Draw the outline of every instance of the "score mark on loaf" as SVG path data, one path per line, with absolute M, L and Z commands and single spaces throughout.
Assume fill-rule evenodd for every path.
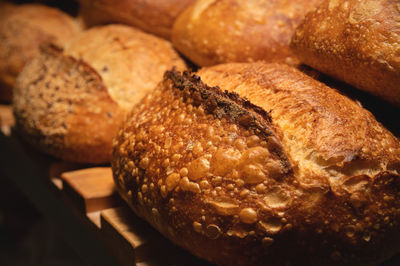
M 172 71 L 165 74 L 164 81 L 134 109 L 123 125 L 115 141 L 112 164 L 114 177 L 119 192 L 137 214 L 144 218 L 168 238 L 198 256 L 218 264 L 234 264 L 238 265 L 260 264 L 281 265 L 285 263 L 320 265 L 337 263 L 362 265 L 378 263 L 396 253 L 400 226 L 398 209 L 400 205 L 399 194 L 400 142 L 376 121 L 371 114 L 357 103 L 290 67 L 277 64 L 242 64 L 236 63 L 202 69 L 198 74 L 202 78 Z

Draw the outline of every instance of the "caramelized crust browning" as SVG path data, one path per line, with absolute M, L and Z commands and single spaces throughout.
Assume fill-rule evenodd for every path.
M 180 75 L 174 71 L 166 73 L 163 82 L 134 108 L 115 139 L 112 164 L 114 177 L 119 192 L 138 215 L 144 218 L 171 240 L 189 250 L 194 254 L 217 264 L 230 265 L 281 265 L 286 263 L 311 265 L 350 264 L 368 265 L 380 262 L 399 250 L 399 241 L 393 241 L 399 236 L 400 200 L 399 196 L 400 144 L 393 136 L 379 125 L 368 112 L 335 91 L 288 67 L 258 63 L 254 64 L 229 64 L 201 70 L 199 76 L 214 87 L 205 86 L 198 76 Z M 359 113 L 363 120 L 358 119 L 363 136 L 353 136 L 346 130 L 358 130 L 357 126 L 345 121 L 337 109 L 339 104 L 346 111 Z M 320 137 L 313 128 L 327 127 Z M 375 143 L 369 132 L 380 132 Z M 330 97 L 332 103 L 323 103 L 322 97 Z M 364 137 L 365 143 L 351 143 Z M 354 152 L 351 158 L 347 155 Z
M 251 62 L 260 60 L 285 62 L 289 64 L 297 64 L 298 61 L 289 49 L 290 39 L 295 29 L 307 12 L 311 10 L 319 4 L 322 0 L 311 0 L 307 1 L 297 0 L 293 1 L 283 0 L 249 0 L 245 1 L 229 0 L 197 0 L 195 4 L 186 9 L 176 20 L 172 33 L 172 42 L 177 49 L 195 63 L 201 66 L 206 66 L 229 62 Z
M 326 0 L 318 9 L 308 14 L 306 18 L 298 28 L 293 36 L 291 47 L 301 61 L 318 70 L 382 98 L 400 107 L 400 11 L 399 2 L 394 0 L 347 0 L 343 1 L 333 0 Z

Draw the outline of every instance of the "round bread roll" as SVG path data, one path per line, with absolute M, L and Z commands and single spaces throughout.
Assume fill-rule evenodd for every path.
M 86 25 L 95 25 L 107 23 L 122 23 L 134 26 L 146 31 L 170 40 L 172 26 L 177 16 L 195 0 L 145 0 L 121 0 L 117 1 L 109 0 L 78 0 L 81 4 L 81 13 Z
M 400 107 L 400 2 L 389 0 L 357 0 L 335 1 L 326 1 L 315 10 L 309 14 L 293 35 L 291 46 L 298 57 L 306 64 L 324 73 L 384 99 Z
M 37 4 L 11 5 L 13 4 L 1 4 L 0 19 L 0 100 L 10 102 L 12 97 L 12 89 L 16 79 L 26 63 L 39 53 L 39 46 L 50 41 L 61 46 L 69 40 L 81 30 L 78 23 L 70 16 L 57 9 Z
M 197 65 L 206 66 L 229 62 L 250 62 L 259 60 L 284 62 L 290 64 L 297 64 L 297 60 L 289 48 L 290 39 L 296 27 L 304 17 L 306 13 L 316 6 L 322 0 L 313 0 L 307 1 L 299 0 L 283 1 L 269 0 L 265 1 L 259 0 L 240 1 L 236 0 L 197 0 L 195 4 L 186 9 L 178 18 L 173 26 L 172 41 L 175 47 Z
M 86 163 L 101 163 L 110 161 L 112 148 L 112 139 L 116 134 L 119 126 L 126 112 L 135 104 L 161 80 L 165 70 L 175 66 L 179 69 L 185 68 L 184 62 L 173 49 L 169 42 L 127 26 L 119 25 L 109 25 L 88 30 L 83 32 L 66 45 L 64 51 L 53 47 L 46 47 L 42 49 L 40 55 L 31 61 L 24 69 L 18 78 L 16 83 L 13 104 L 17 129 L 26 140 L 42 151 L 65 160 Z
M 373 265 L 388 258 L 400 250 L 400 142 L 376 121 L 372 115 L 357 103 L 295 69 L 286 65 L 258 63 L 232 63 L 199 70 L 198 76 L 170 71 L 165 74 L 164 81 L 135 107 L 125 121 L 115 140 L 112 162 L 113 174 L 117 189 L 133 210 L 174 242 L 196 255 L 219 265 Z

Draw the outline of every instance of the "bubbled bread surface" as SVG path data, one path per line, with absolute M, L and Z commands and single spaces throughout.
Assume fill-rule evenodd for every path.
M 120 193 L 137 214 L 144 218 L 171 240 L 189 250 L 196 255 L 218 264 L 232 265 L 300 263 L 307 264 L 374 264 L 394 254 L 398 250 L 399 216 L 400 199 L 398 193 L 399 161 L 399 142 L 376 122 L 370 114 L 355 103 L 336 92 L 289 67 L 273 64 L 256 63 L 252 64 L 229 64 L 201 70 L 198 74 L 205 83 L 219 87 L 209 87 L 196 76 L 167 72 L 163 83 L 137 106 L 125 122 L 114 142 L 114 150 L 112 163 L 116 185 Z M 333 107 L 340 108 L 336 103 L 361 115 L 354 124 L 341 122 L 341 113 Z M 352 136 L 347 130 L 364 127 L 360 136 Z M 336 104 L 325 104 L 320 100 L 328 94 Z M 313 131 L 314 127 L 326 127 L 321 138 Z M 380 132 L 376 142 L 370 134 L 364 132 Z M 363 143 L 352 143 L 359 138 L 365 138 Z M 331 151 L 326 150 L 334 142 Z M 297 143 L 293 146 L 293 137 Z

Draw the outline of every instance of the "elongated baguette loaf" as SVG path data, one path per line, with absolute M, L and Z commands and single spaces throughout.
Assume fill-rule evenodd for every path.
M 296 27 L 304 17 L 306 13 L 318 5 L 322 0 L 311 0 L 307 1 L 299 0 L 279 0 L 249 0 L 245 1 L 235 0 L 198 0 L 189 7 L 176 19 L 172 32 L 172 42 L 177 49 L 196 64 L 202 66 L 208 66 L 220 63 L 235 62 L 252 62 L 260 60 L 285 62 L 293 65 L 299 63 L 289 48 L 290 39 Z
M 173 49 L 170 43 L 164 40 L 124 25 L 109 25 L 90 29 L 82 33 L 65 45 L 65 50 L 48 47 L 43 48 L 39 56 L 26 66 L 18 78 L 16 84 L 13 105 L 17 129 L 26 140 L 42 151 L 65 160 L 86 163 L 101 163 L 110 161 L 112 148 L 112 140 L 118 130 L 119 126 L 129 109 L 158 84 L 166 70 L 175 66 L 181 69 L 185 68 L 185 63 Z
M 293 35 L 291 47 L 301 61 L 322 72 L 386 100 L 400 107 L 400 12 L 399 1 L 387 0 L 347 0 L 343 1 L 327 0 L 314 11 L 309 13 Z
M 378 123 L 371 114 L 357 103 L 294 69 L 285 65 L 260 63 L 246 64 L 223 64 L 200 70 L 197 76 L 170 71 L 165 74 L 163 83 L 131 111 L 114 142 L 112 165 L 114 178 L 119 192 L 137 214 L 145 219 L 167 237 L 198 256 L 220 265 L 373 265 L 391 256 L 400 249 L 400 200 L 399 196 L 400 142 Z

